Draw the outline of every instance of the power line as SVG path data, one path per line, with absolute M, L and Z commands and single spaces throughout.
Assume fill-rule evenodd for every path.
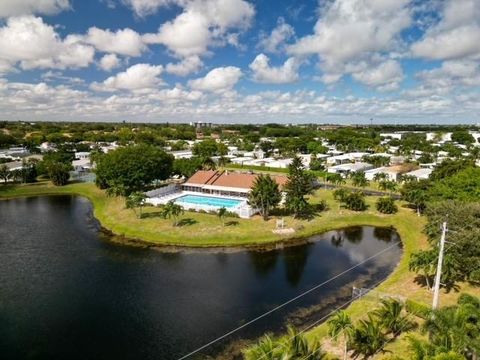
M 290 338 L 289 337 L 289 341 L 294 339 L 296 337 L 307 331 L 335 313 L 345 307 L 345 306 L 362 297 L 365 294 L 360 294 L 356 296 L 347 301 L 330 312 L 306 327 L 306 328 L 300 331 L 294 336 Z M 368 288 L 367 289 L 371 290 L 373 289 L 388 278 L 390 276 L 386 276 L 388 277 L 383 278 L 372 285 Z M 280 348 L 278 346 L 264 354 L 259 358 L 257 360 L 261 359 L 272 352 L 276 349 Z
M 389 250 L 395 246 L 399 245 L 401 242 L 399 241 L 394 243 L 390 246 L 371 256 L 359 263 L 349 268 L 329 279 L 315 286 L 291 299 L 262 314 L 240 326 L 226 333 L 207 343 L 187 354 L 179 358 L 178 360 L 183 360 L 220 341 L 259 320 L 295 301 L 312 292 L 325 285 L 342 276 L 352 270 L 360 266 L 382 254 Z
M 396 334 L 396 335 L 392 337 L 392 338 L 385 341 L 384 342 L 380 348 L 380 349 L 376 351 L 373 355 L 375 355 L 381 351 L 385 346 L 387 344 L 393 340 L 399 335 L 401 331 L 403 331 L 408 324 L 405 324 Z M 316 353 L 322 349 L 320 348 L 300 360 L 307 360 L 308 358 Z M 406 318 L 413 315 L 415 316 L 419 313 L 412 312 L 408 314 L 407 314 Z M 411 280 L 409 280 L 404 282 L 403 281 L 402 285 L 405 284 Z M 430 264 L 432 264 L 436 261 L 434 260 L 429 263 Z M 446 249 L 447 252 L 453 245 Z

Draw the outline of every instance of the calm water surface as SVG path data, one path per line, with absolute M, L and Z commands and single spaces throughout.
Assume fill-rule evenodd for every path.
M 163 253 L 155 250 L 123 246 L 109 243 L 92 217 L 90 202 L 82 198 L 63 196 L 30 198 L 0 201 L 0 359 L 177 359 L 184 354 L 343 271 L 399 241 L 398 235 L 389 229 L 360 227 L 330 232 L 314 237 L 312 243 L 280 250 L 265 252 L 205 253 Z M 203 354 L 214 354 L 231 342 L 240 338 L 254 338 L 267 331 L 280 331 L 288 319 L 302 325 L 319 318 L 340 303 L 350 299 L 352 286 L 368 286 L 389 274 L 401 258 L 400 245 L 387 250 L 380 256 L 252 325 L 215 347 L 207 349 Z

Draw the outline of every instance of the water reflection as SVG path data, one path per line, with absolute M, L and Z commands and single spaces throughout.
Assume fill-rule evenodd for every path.
M 83 198 L 66 197 L 45 197 L 0 201 L 0 351 L 1 359 L 63 359 L 76 360 L 110 358 L 175 360 L 189 351 L 315 286 L 339 274 L 390 246 L 399 238 L 390 228 L 355 227 L 314 236 L 309 244 L 266 252 L 200 253 L 189 252 L 165 253 L 148 249 L 123 246 L 100 240 L 105 237 L 92 220 L 90 204 Z M 250 326 L 235 336 L 249 338 L 282 328 L 287 317 L 307 307 L 316 306 L 315 314 L 322 314 L 331 309 L 349 293 L 353 284 L 359 280 L 362 286 L 368 286 L 392 271 L 401 256 L 401 248 L 394 246 L 379 257 L 367 262 L 315 291 Z M 209 350 L 210 354 L 228 344 L 230 339 Z M 296 317 L 298 321 L 311 321 L 306 311 L 304 317 Z
M 294 247 L 286 248 L 283 252 L 285 263 L 285 271 L 287 280 L 291 286 L 295 287 L 299 284 L 306 266 L 307 262 L 310 252 L 309 250 L 312 244 L 307 244 L 298 248 L 298 249 Z
M 343 230 L 343 234 L 346 239 L 351 243 L 356 244 L 360 243 L 363 239 L 363 227 L 359 226 L 353 226 Z
M 256 251 L 247 252 L 255 271 L 256 274 L 263 277 L 268 275 L 269 273 L 275 269 L 280 253 L 279 251 L 260 252 Z
M 398 241 L 398 238 L 396 237 L 394 232 L 392 232 L 392 229 L 384 227 L 375 227 L 373 231 L 375 238 L 382 241 L 389 243 L 394 239 Z

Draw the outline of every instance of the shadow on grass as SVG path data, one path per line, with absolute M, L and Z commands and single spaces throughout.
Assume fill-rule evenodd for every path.
M 143 213 L 141 218 L 143 219 L 150 218 L 163 218 L 163 212 L 161 211 L 152 211 L 154 212 Z
M 186 218 L 179 220 L 177 224 L 177 227 L 190 226 L 198 223 L 198 221 L 191 218 Z
M 229 221 L 225 223 L 225 226 L 238 226 L 239 224 L 239 222 L 235 220 L 233 221 Z
M 446 293 L 449 293 L 453 291 L 453 292 L 458 293 L 461 289 L 459 285 L 451 282 L 450 282 L 446 284 L 441 283 L 441 288 L 445 289 Z M 423 288 L 427 287 L 427 283 L 424 276 L 421 275 L 417 275 L 414 279 L 415 283 Z M 435 283 L 433 275 L 429 279 L 430 286 Z

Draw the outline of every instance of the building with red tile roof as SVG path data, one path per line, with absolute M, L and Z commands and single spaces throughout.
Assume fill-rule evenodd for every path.
M 208 194 L 230 196 L 234 196 L 247 197 L 258 175 L 253 173 L 238 172 L 225 170 L 224 171 L 212 170 L 201 170 L 192 175 L 182 186 L 182 190 L 189 191 L 200 192 Z M 287 182 L 287 177 L 282 175 L 275 175 L 271 177 L 277 182 L 281 190 Z

